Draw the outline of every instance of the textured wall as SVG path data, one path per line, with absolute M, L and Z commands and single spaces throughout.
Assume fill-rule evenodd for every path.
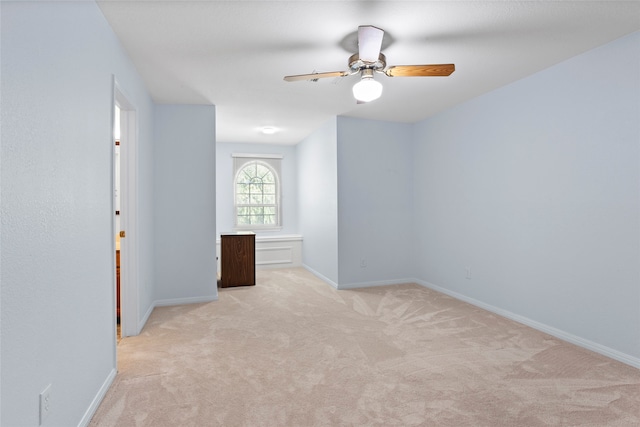
M 1 290 L 1 425 L 6 426 L 38 426 L 38 395 L 50 383 L 52 408 L 46 425 L 74 426 L 86 421 L 86 412 L 110 375 L 115 373 L 115 275 L 112 191 L 112 154 L 113 74 L 139 111 L 139 158 L 146 158 L 150 147 L 152 104 L 142 82 L 98 8 L 93 2 L 1 2 L 1 163 L 1 204 L 2 214 L 0 270 Z M 141 242 L 141 279 L 151 280 L 152 269 L 146 249 L 153 243 Z M 150 185 L 149 170 L 142 166 L 139 171 L 141 186 Z M 151 210 L 143 199 L 141 216 Z M 141 300 L 148 300 L 143 290 Z
M 530 77 L 452 109 L 417 125 L 414 160 L 415 180 L 417 277 L 426 281 L 632 357 L 640 364 L 640 166 L 640 34 L 635 34 L 576 57 Z M 471 279 L 466 279 L 466 267 L 471 267 Z M 615 64 L 616 73 L 612 75 L 611 64 Z
M 396 123 L 340 117 L 338 121 L 338 167 L 339 233 L 339 282 L 341 287 L 351 285 L 381 284 L 388 281 L 395 282 L 412 277 L 413 206 L 412 175 L 413 171 L 412 152 L 412 124 Z
M 335 118 L 326 123 L 319 129 L 296 146 L 296 151 L 298 167 L 298 199 L 299 231 L 303 236 L 303 264 L 336 285 L 338 281 L 338 226 L 337 143 L 337 122 Z
M 217 297 L 215 249 L 216 236 L 215 169 L 215 107 L 196 105 L 157 105 L 155 120 L 155 191 L 154 195 L 156 248 L 155 253 L 156 271 L 155 300 L 187 301 L 191 299 L 212 299 Z

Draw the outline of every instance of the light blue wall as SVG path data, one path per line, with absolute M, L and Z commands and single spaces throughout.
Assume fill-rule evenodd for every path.
M 413 228 L 412 141 L 412 125 L 369 120 L 338 117 L 338 147 L 337 151 L 338 173 L 339 263 L 339 283 L 341 288 L 353 285 L 395 283 L 412 279 Z M 366 266 L 361 266 L 363 259 Z
M 1 393 L 0 424 L 4 426 L 38 426 L 38 395 L 48 384 L 52 385 L 52 409 L 45 425 L 74 426 L 88 422 L 87 413 L 110 376 L 115 374 L 115 274 L 112 190 L 112 156 L 113 74 L 138 111 L 139 205 L 139 269 L 141 282 L 153 282 L 151 215 L 152 171 L 149 160 L 151 156 L 153 104 L 133 66 L 98 8 L 94 2 L 0 2 L 2 59 L 0 77 L 1 135 L 1 246 L 0 265 L 1 295 L 0 320 L 1 336 L 0 379 Z M 141 289 L 140 302 L 150 301 L 149 290 Z
M 333 118 L 296 146 L 296 151 L 298 174 L 298 214 L 299 230 L 303 237 L 303 265 L 337 287 L 338 279 L 338 216 L 337 153 L 337 120 Z
M 216 234 L 215 221 L 216 209 L 215 196 L 215 107 L 196 105 L 160 105 L 156 107 L 155 127 L 156 143 L 154 156 L 155 162 L 155 192 L 156 276 L 155 297 L 162 304 L 212 299 L 217 298 L 215 248 Z
M 216 183 L 217 227 L 218 233 L 232 231 L 234 226 L 233 191 L 233 153 L 274 154 L 283 155 L 281 166 L 281 177 L 282 229 L 278 231 L 258 231 L 261 235 L 298 234 L 298 215 L 297 194 L 298 188 L 297 184 L 296 149 L 294 145 L 255 144 L 216 143 Z
M 617 356 L 640 359 L 640 37 L 638 33 L 576 57 L 537 74 L 452 109 L 417 125 L 414 157 L 417 277 L 424 281 L 556 329 L 580 340 L 618 352 Z M 465 279 L 465 267 L 471 267 L 471 279 Z

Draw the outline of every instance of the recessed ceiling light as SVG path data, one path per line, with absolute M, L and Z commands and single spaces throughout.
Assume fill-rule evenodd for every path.
M 278 129 L 272 126 L 265 126 L 261 128 L 261 132 L 265 135 L 272 135 L 276 133 Z

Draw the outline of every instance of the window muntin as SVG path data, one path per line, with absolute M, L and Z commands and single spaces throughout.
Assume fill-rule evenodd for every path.
M 239 167 L 234 181 L 235 205 L 235 215 L 236 227 L 252 229 L 280 227 L 279 184 L 278 176 L 275 169 L 265 162 L 260 160 L 248 160 Z

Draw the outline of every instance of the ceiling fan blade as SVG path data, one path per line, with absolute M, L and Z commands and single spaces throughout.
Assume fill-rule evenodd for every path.
M 366 62 L 376 62 L 379 57 L 383 39 L 384 31 L 374 26 L 358 26 L 358 37 L 359 59 Z
M 316 80 L 322 78 L 339 77 L 343 77 L 348 75 L 351 73 L 344 71 L 339 71 L 335 72 L 316 73 L 297 75 L 285 76 L 284 79 L 285 81 L 292 82 L 304 80 Z
M 393 77 L 429 76 L 448 76 L 455 71 L 455 64 L 433 64 L 431 65 L 419 65 L 397 66 L 393 66 L 383 72 L 388 76 Z

